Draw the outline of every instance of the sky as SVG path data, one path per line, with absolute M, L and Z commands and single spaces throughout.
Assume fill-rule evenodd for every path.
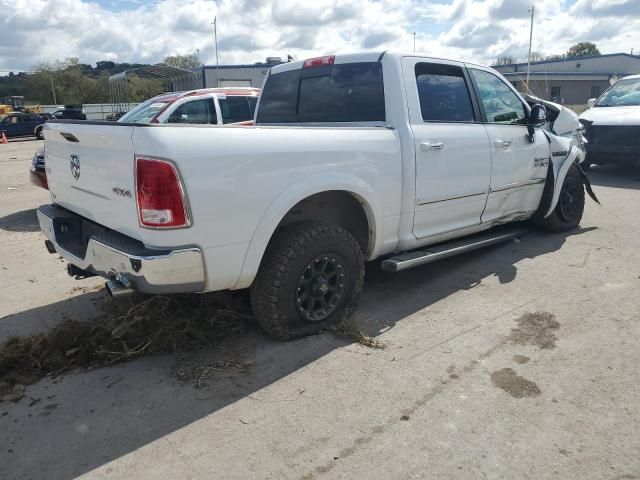
M 217 17 L 220 64 L 255 63 L 271 56 L 300 59 L 327 54 L 368 50 L 395 50 L 412 51 L 415 31 L 416 50 L 428 55 L 491 64 L 498 56 L 507 55 L 522 59 L 527 57 L 531 0 L 216 0 L 0 0 L 0 75 L 12 71 L 28 71 L 38 63 L 78 56 L 83 64 L 106 60 L 121 62 L 160 63 L 167 55 L 198 53 L 204 64 L 215 64 L 212 20 Z M 563 54 L 573 43 L 592 40 L 605 53 L 630 52 L 632 48 L 640 55 L 640 0 L 535 0 L 533 51 L 545 54 Z

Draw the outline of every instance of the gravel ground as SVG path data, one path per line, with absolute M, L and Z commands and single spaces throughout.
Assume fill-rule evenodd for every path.
M 41 478 L 215 478 L 234 479 L 263 478 L 413 478 L 640 479 L 640 324 L 640 171 L 596 166 L 589 174 L 603 207 L 588 201 L 581 228 L 566 235 L 529 234 L 517 241 L 393 275 L 383 274 L 375 263 L 368 267 L 365 291 L 356 318 L 366 332 L 387 345 L 384 349 L 366 348 L 327 333 L 288 343 L 273 342 L 254 328 L 231 336 L 215 347 L 187 353 L 146 357 L 118 365 L 46 378 L 28 387 L 21 401 L 0 403 L 0 479 Z M 29 184 L 26 169 L 40 141 L 24 140 L 0 147 L 0 339 L 46 331 L 64 319 L 91 320 L 108 304 L 98 278 L 76 281 L 66 275 L 65 264 L 45 251 L 33 209 L 50 200 L 47 192 Z

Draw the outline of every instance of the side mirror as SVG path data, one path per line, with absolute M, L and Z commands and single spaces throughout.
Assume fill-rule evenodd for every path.
M 530 125 L 536 127 L 540 127 L 544 125 L 547 121 L 546 108 L 543 104 L 537 103 L 532 106 L 530 113 Z
M 587 106 L 588 108 L 592 108 L 594 105 L 597 99 L 596 98 L 592 98 L 587 100 Z

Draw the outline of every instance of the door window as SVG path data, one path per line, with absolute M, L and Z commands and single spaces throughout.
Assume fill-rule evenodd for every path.
M 489 123 L 511 124 L 524 124 L 527 116 L 527 112 L 523 103 L 515 93 L 499 78 L 491 73 L 480 70 L 472 69 L 470 71 L 477 86 L 480 99 L 485 112 L 486 118 Z
M 226 99 L 220 98 L 219 101 L 223 123 L 226 124 L 247 121 L 252 119 L 253 115 L 250 109 L 247 97 L 241 96 L 227 96 Z
M 417 86 L 423 121 L 460 122 L 467 122 L 474 121 L 474 115 L 469 91 L 464 76 L 462 68 L 450 65 L 423 63 L 417 63 L 415 69 Z
M 168 118 L 167 123 L 207 124 L 213 124 L 217 123 L 216 120 L 215 107 L 211 98 L 205 98 L 207 99 L 196 100 L 185 103 L 176 108 L 176 109 Z

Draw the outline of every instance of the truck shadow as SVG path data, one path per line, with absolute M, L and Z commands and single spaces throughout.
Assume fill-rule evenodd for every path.
M 592 166 L 587 175 L 593 186 L 601 186 L 617 188 L 634 189 L 640 189 L 640 168 L 635 167 L 612 165 L 604 165 L 600 166 Z
M 0 229 L 8 231 L 21 232 L 31 232 L 40 231 L 36 210 L 37 209 L 28 209 L 5 216 L 0 218 Z
M 55 379 L 47 379 L 27 388 L 27 396 L 18 403 L 0 403 L 0 465 L 9 478 L 39 478 L 45 473 L 52 480 L 73 478 L 127 454 L 243 399 L 256 402 L 257 409 L 263 401 L 269 401 L 261 390 L 346 344 L 345 340 L 326 333 L 287 343 L 270 340 L 254 328 L 245 334 L 232 336 L 214 348 L 184 356 L 166 355 L 145 358 L 112 367 L 74 373 Z M 568 234 L 546 235 L 532 232 L 517 242 L 511 242 L 392 275 L 380 272 L 378 262 L 367 266 L 367 281 L 357 319 L 368 333 L 375 336 L 384 328 L 392 328 L 406 317 L 459 291 L 473 289 L 488 277 L 496 276 L 502 284 L 515 280 L 518 272 L 516 264 L 523 259 L 538 257 L 561 249 L 568 235 L 581 235 L 592 229 L 581 229 Z M 200 388 L 195 388 L 193 379 L 186 383 L 167 373 L 194 363 L 222 364 L 230 359 L 241 359 L 248 369 L 242 371 L 231 369 L 207 378 Z M 50 316 L 64 310 L 66 301 L 13 315 L 12 321 L 27 321 L 34 316 Z M 292 400 L 301 393 L 293 390 Z

